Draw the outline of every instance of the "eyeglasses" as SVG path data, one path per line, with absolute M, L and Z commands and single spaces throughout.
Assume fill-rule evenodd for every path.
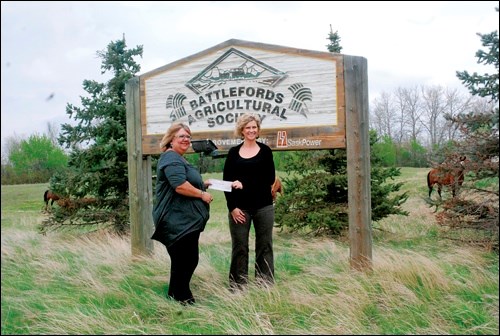
M 193 138 L 189 135 L 180 135 L 176 136 L 176 137 L 182 140 L 187 139 L 187 140 L 191 140 Z

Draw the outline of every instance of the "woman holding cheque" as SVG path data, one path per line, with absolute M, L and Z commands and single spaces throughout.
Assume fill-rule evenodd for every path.
M 199 261 L 199 238 L 204 229 L 209 218 L 209 206 L 213 199 L 212 195 L 205 191 L 210 182 L 204 182 L 198 170 L 184 159 L 184 155 L 191 145 L 191 132 L 189 127 L 182 123 L 174 123 L 167 131 L 160 144 L 162 153 L 157 165 L 156 202 L 153 209 L 153 218 L 155 226 L 155 231 L 151 238 L 160 242 L 165 245 L 171 260 L 170 277 L 168 292 L 169 297 L 183 304 L 195 304 L 195 299 L 190 288 L 190 282 Z
M 230 289 L 242 289 L 248 282 L 249 244 L 249 236 L 251 224 L 253 222 L 256 236 L 255 249 L 256 253 L 255 270 L 255 279 L 262 284 L 272 284 L 274 280 L 274 263 L 272 237 L 274 222 L 274 210 L 271 187 L 275 180 L 275 167 L 272 152 L 269 146 L 257 141 L 260 131 L 261 121 L 258 115 L 246 113 L 239 117 L 235 130 L 235 134 L 243 139 L 242 143 L 230 149 L 224 165 L 223 180 L 232 182 L 233 190 L 224 192 L 229 212 L 228 216 L 232 245 L 231 262 L 229 276 Z

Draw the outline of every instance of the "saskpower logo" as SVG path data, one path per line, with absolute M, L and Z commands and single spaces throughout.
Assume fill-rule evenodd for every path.
M 186 83 L 185 86 L 194 93 L 194 97 L 188 97 L 184 94 L 179 92 L 168 95 L 165 105 L 171 122 L 182 120 L 190 124 L 202 122 L 211 128 L 235 123 L 239 115 L 245 112 L 258 113 L 263 119 L 269 115 L 280 120 L 287 120 L 287 113 L 297 113 L 307 119 L 308 111 L 307 102 L 312 100 L 312 91 L 301 83 L 295 83 L 289 86 L 287 91 L 282 92 L 275 87 L 286 78 L 287 74 L 234 48 L 231 48 Z
M 276 146 L 277 148 L 300 147 L 317 147 L 321 146 L 321 144 L 322 140 L 319 139 L 313 140 L 305 138 L 301 139 L 289 139 L 287 133 L 287 131 L 283 130 L 277 132 L 276 142 Z
M 283 148 L 287 147 L 287 132 L 283 130 L 284 131 L 278 131 L 277 136 L 277 142 L 276 147 L 279 148 Z

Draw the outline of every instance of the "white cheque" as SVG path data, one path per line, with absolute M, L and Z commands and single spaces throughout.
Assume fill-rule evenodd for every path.
M 215 179 L 209 179 L 211 185 L 208 186 L 209 189 L 220 190 L 220 191 L 231 192 L 232 188 L 232 183 L 231 181 L 227 181 Z

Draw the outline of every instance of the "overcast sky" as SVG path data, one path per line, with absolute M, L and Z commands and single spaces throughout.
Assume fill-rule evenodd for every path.
M 477 33 L 486 34 L 498 29 L 498 1 L 378 1 L 362 2 L 244 1 L 227 2 L 211 1 L 172 1 L 164 2 L 106 1 L 92 2 L 82 1 L 46 2 L 1 1 L 1 117 L 2 151 L 5 137 L 16 136 L 26 138 L 31 135 L 47 133 L 49 123 L 56 126 L 71 122 L 64 107 L 69 103 L 80 107 L 80 96 L 86 95 L 81 83 L 87 79 L 105 82 L 110 78 L 101 74 L 101 60 L 95 53 L 105 49 L 110 42 L 121 39 L 124 33 L 128 48 L 144 45 L 143 59 L 135 59 L 141 66 L 141 74 L 204 50 L 231 39 L 236 39 L 326 52 L 327 39 L 330 27 L 340 35 L 343 54 L 364 57 L 368 61 L 369 103 L 382 92 L 391 92 L 398 87 L 412 87 L 416 85 L 438 85 L 466 90 L 456 77 L 456 71 L 488 72 L 486 66 L 477 64 L 476 51 L 483 48 Z

